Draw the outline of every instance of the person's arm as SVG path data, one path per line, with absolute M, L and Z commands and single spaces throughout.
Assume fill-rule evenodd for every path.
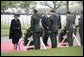
M 51 31 L 51 18 L 49 18 L 49 22 L 48 27 L 49 25 L 49 31 Z
M 32 15 L 31 20 L 31 30 L 34 31 L 34 20 Z
M 67 17 L 66 20 L 66 26 L 65 27 L 67 32 L 68 32 L 69 22 L 70 24 L 68 17 L 69 19 L 69 16 L 65 16 Z
M 12 31 L 13 25 L 13 20 L 12 20 L 10 25 L 9 34 L 9 39 L 13 38 L 11 37 L 13 33 L 13 29 Z
M 62 17 L 58 16 L 59 17 L 57 22 L 59 30 L 60 28 L 61 30 L 61 18 Z
M 21 29 L 21 22 L 20 24 L 20 31 Z
M 17 29 L 21 30 L 21 24 L 19 19 L 18 23 L 19 21 L 19 27 L 18 25 Z

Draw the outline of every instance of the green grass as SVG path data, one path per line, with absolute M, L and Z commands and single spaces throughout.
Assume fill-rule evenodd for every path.
M 24 51 L 19 51 L 7 53 L 1 53 L 1 56 L 83 56 L 83 47 L 66 47 L 64 48 L 56 48 L 44 50 L 38 50 Z
M 9 29 L 9 25 L 7 24 L 1 24 L 1 29 Z
M 1 37 L 5 36 L 9 36 L 9 29 L 1 29 Z M 22 30 L 22 34 L 24 34 L 26 31 L 27 30 Z
M 9 36 L 9 29 L 1 29 L 1 37 L 4 36 Z
M 1 37 L 4 36 L 9 36 L 9 25 L 7 24 L 8 25 L 4 24 L 1 24 Z M 28 27 L 27 28 L 24 24 L 24 26 L 21 26 L 22 30 L 23 35 L 24 34 L 26 30 Z
M 11 27 L 7 24 L 1 24 L 1 29 L 9 29 Z M 20 27 L 23 29 L 27 29 L 29 26 L 29 24 L 27 28 L 25 25 L 25 24 Z

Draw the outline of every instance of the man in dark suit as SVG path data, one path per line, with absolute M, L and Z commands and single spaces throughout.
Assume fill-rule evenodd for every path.
M 39 22 L 40 24 L 41 15 L 38 14 L 37 10 L 34 10 L 34 13 L 32 17 L 31 15 L 31 29 L 33 33 L 33 38 L 35 49 L 40 49 L 40 32 L 41 28 Z
M 66 24 L 67 36 L 67 40 L 69 44 L 69 46 L 73 46 L 73 37 L 72 39 L 74 29 L 73 26 L 75 22 L 75 18 L 74 17 L 71 13 L 72 12 L 68 11 L 66 16 L 67 16 L 66 20 Z
M 56 15 L 54 10 L 49 11 L 51 12 L 51 16 L 49 18 L 49 28 L 50 36 L 52 44 L 52 48 L 58 47 L 57 46 L 57 39 L 56 39 L 58 32 L 58 25 L 57 27 L 58 23 L 58 17 Z
M 49 35 L 49 30 L 48 32 L 49 28 L 48 25 L 49 21 L 48 23 L 48 18 L 47 14 L 48 14 L 46 11 L 45 13 L 41 20 L 44 31 L 43 36 L 43 41 L 46 46 L 48 46 L 47 42 Z

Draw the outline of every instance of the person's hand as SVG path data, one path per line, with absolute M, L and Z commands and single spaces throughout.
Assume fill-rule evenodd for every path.
M 33 33 L 33 31 L 30 32 Z
M 64 31 L 61 31 L 61 33 L 64 33 Z
M 16 29 L 20 29 L 20 27 L 15 27 Z
M 49 29 L 49 27 L 46 28 Z
M 77 27 L 73 26 L 74 29 Z
M 58 29 L 60 27 L 58 24 Z
M 67 31 L 65 32 L 69 33 L 69 31 Z
M 48 27 L 47 28 L 48 30 Z
M 17 28 L 20 29 L 20 27 Z
M 51 33 L 51 31 L 48 32 Z

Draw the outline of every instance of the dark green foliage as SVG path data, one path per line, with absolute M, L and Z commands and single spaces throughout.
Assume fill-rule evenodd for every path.
M 24 38 L 24 45 L 26 46 L 29 40 L 26 40 L 32 36 L 33 32 L 31 29 L 31 28 L 30 26 L 27 30 L 26 28 L 26 33 L 23 35 L 25 35 Z M 41 28 L 40 35 L 41 37 L 43 33 L 43 28 Z M 33 44 L 33 40 L 30 44 L 31 46 Z

